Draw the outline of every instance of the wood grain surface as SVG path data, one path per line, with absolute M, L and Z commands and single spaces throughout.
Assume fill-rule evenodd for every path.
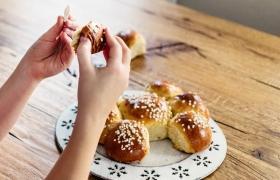
M 71 8 L 71 13 L 83 26 L 90 20 L 102 23 L 110 28 L 114 34 L 125 28 L 133 28 L 143 35 L 147 42 L 147 51 L 145 55 L 132 60 L 131 64 L 130 83 L 128 89 L 143 89 L 148 82 L 160 79 L 170 80 L 180 85 L 185 92 L 192 91 L 199 94 L 209 109 L 211 117 L 216 121 L 223 131 L 226 137 L 228 145 L 227 156 L 219 168 L 205 179 L 280 179 L 280 53 L 280 38 L 243 26 L 160 0 L 111 0 L 95 1 L 85 0 L 77 1 L 71 0 L 67 1 L 3 0 L 0 3 L 0 86 L 5 82 L 32 43 L 50 27 L 54 24 L 58 15 L 63 15 L 64 8 L 69 4 Z M 0 145 L 0 179 L 44 179 L 58 158 L 60 153 L 55 143 L 54 133 L 55 123 L 59 115 L 67 106 L 76 101 L 77 85 L 77 78 L 71 77 L 72 82 L 70 86 L 66 75 L 71 76 L 67 71 L 54 77 L 49 78 L 43 81 L 34 92 L 17 123 Z M 99 179 L 90 175 L 89 179 Z

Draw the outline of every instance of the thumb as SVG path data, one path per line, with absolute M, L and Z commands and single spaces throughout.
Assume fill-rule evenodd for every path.
M 62 16 L 58 16 L 57 21 L 43 36 L 46 38 L 44 39 L 52 40 L 56 39 L 59 36 L 63 29 L 64 24 L 63 19 L 63 17 Z
M 78 62 L 79 62 L 80 72 L 81 73 L 86 70 L 93 67 L 91 60 L 91 43 L 89 39 L 84 36 L 81 36 L 77 50 Z

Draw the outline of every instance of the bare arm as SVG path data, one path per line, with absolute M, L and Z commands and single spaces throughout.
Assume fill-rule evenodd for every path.
M 64 25 L 62 16 L 59 16 L 55 25 L 52 27 L 33 44 L 22 59 L 16 69 L 0 89 L 0 141 L 4 138 L 16 122 L 32 93 L 37 86 L 43 79 L 57 74 L 69 67 L 75 55 L 75 53 L 71 47 L 70 44 L 73 31 L 78 26 L 77 23 L 71 15 L 68 20 Z
M 61 179 L 75 180 L 78 179 L 87 179 L 89 174 L 90 168 L 98 143 L 100 135 L 104 127 L 105 122 L 108 115 L 113 108 L 118 98 L 127 87 L 130 69 L 130 51 L 123 41 L 119 38 L 114 36 L 106 29 L 105 34 L 106 36 L 107 46 L 104 51 L 104 55 L 107 61 L 107 67 L 98 69 L 92 65 L 90 55 L 90 44 L 89 40 L 85 38 L 81 39 L 77 54 L 79 62 L 80 74 L 78 90 L 78 105 L 79 109 L 73 131 L 70 139 L 65 149 L 51 171 L 47 178 L 52 180 Z

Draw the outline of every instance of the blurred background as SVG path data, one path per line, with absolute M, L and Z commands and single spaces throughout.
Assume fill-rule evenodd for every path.
M 225 19 L 247 26 L 266 32 L 270 34 L 275 35 L 280 37 L 280 0 L 166 0 L 168 1 L 182 5 L 205 13 Z

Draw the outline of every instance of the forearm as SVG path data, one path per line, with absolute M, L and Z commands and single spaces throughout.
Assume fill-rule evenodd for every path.
M 106 118 L 104 115 L 100 116 L 79 114 L 79 110 L 78 112 L 74 128 L 69 141 L 66 147 L 62 153 L 60 157 L 46 179 L 56 180 L 63 179 L 73 180 L 80 179 L 87 179 L 89 174 L 94 155 L 98 144 L 99 138 L 104 126 Z
M 28 74 L 28 69 L 24 69 L 26 68 L 20 63 L 12 74 L 0 89 L 0 141 L 3 139 L 13 126 L 16 122 L 20 115 L 28 100 L 32 93 L 39 83 L 39 81 L 32 78 L 30 74 Z

